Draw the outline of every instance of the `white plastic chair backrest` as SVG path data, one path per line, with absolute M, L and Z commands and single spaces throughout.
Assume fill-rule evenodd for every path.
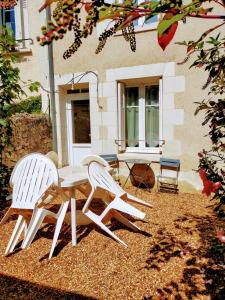
M 13 187 L 12 202 L 12 207 L 15 208 L 34 209 L 35 205 L 40 198 L 41 195 L 52 185 L 58 185 L 59 179 L 57 170 L 53 162 L 49 158 L 42 154 L 38 153 L 33 153 L 26 156 L 19 160 L 14 169 L 11 176 L 10 183 Z
M 110 169 L 110 166 L 106 160 L 105 160 L 101 157 L 97 155 L 89 155 L 87 156 L 83 159 L 81 163 L 85 166 L 86 165 L 87 167 L 90 163 L 91 162 L 95 161 L 97 162 L 108 169 Z
M 51 151 L 47 153 L 46 156 L 52 160 L 56 167 L 57 169 L 59 166 L 59 162 L 58 155 L 55 151 Z
M 88 156 L 83 160 L 83 164 L 88 164 L 88 175 L 90 183 L 91 184 L 93 188 L 99 187 L 109 191 L 117 195 L 125 194 L 124 193 L 124 192 L 120 186 L 115 182 L 113 178 L 109 173 L 107 169 L 111 169 L 109 165 L 104 159 L 100 157 L 95 155 L 90 155 L 92 156 Z

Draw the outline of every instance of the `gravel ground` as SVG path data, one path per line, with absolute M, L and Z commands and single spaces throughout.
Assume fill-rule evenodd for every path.
M 141 191 L 137 196 L 154 204 L 153 208 L 138 207 L 146 213 L 145 220 L 135 222 L 142 230 L 136 234 L 115 221 L 111 226 L 112 230 L 128 245 L 127 249 L 117 243 L 93 225 L 78 229 L 78 246 L 72 248 L 69 225 L 64 226 L 53 258 L 49 262 L 48 257 L 54 230 L 53 225 L 44 225 L 29 249 L 23 250 L 17 249 L 8 258 L 3 255 L 15 221 L 12 220 L 0 228 L 0 299 L 108 299 L 144 299 L 225 299 L 224 256 L 215 255 L 209 251 L 215 238 L 214 226 L 218 224 L 218 220 L 213 212 L 212 203 L 205 197 L 199 194 L 170 194 Z M 130 193 L 134 192 L 134 188 L 129 188 Z

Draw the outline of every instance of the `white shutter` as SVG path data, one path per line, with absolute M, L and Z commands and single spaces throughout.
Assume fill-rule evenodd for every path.
M 125 111 L 126 107 L 125 96 L 125 84 L 123 83 L 118 83 L 118 128 L 118 138 L 119 150 L 121 151 L 125 151 L 126 147 L 126 116 Z
M 23 22 L 22 27 L 23 25 L 23 39 L 28 39 L 30 38 L 29 29 L 29 25 L 28 8 L 28 1 L 26 0 L 22 0 L 23 16 L 23 18 L 21 18 L 21 22 Z M 28 40 L 29 41 L 25 41 L 25 47 L 28 48 L 30 47 L 30 41 Z
M 15 37 L 17 41 L 18 40 L 22 39 L 22 35 L 21 20 L 21 10 L 20 3 L 17 3 L 19 4 L 14 7 L 15 17 L 16 33 Z

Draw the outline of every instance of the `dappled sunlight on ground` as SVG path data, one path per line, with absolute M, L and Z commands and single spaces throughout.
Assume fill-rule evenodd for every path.
M 214 227 L 219 222 L 208 199 L 201 195 L 195 194 L 171 194 L 140 192 L 138 196 L 154 204 L 153 208 L 138 207 L 146 213 L 145 220 L 135 222 L 142 230 L 138 233 L 134 233 L 114 220 L 111 229 L 128 245 L 127 249 L 117 243 L 93 225 L 78 228 L 78 247 L 72 247 L 70 225 L 64 225 L 53 259 L 49 261 L 48 256 L 54 231 L 54 225 L 44 225 L 29 249 L 25 250 L 18 249 L 8 257 L 3 256 L 9 238 L 15 221 L 11 221 L 0 228 L 0 284 L 1 288 L 0 299 L 146 299 L 224 299 L 225 289 L 225 274 L 224 254 L 215 253 L 216 242 Z M 130 192 L 134 193 L 135 189 L 130 187 Z M 96 209 L 100 208 L 96 204 Z

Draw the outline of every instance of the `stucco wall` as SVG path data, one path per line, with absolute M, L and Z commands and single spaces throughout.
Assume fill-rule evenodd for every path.
M 40 29 L 46 22 L 46 17 L 45 12 L 41 14 L 38 13 L 38 10 L 43 3 L 43 0 L 39 0 L 35 1 L 27 1 L 28 12 L 29 32 L 29 38 L 33 41 L 27 48 L 20 51 L 17 54 L 19 60 L 17 64 L 20 70 L 21 79 L 26 82 L 29 80 L 41 82 L 42 86 L 49 90 L 48 75 L 48 61 L 47 63 L 48 56 L 47 47 L 40 47 L 36 39 L 37 36 L 40 35 L 41 30 Z M 29 95 L 29 90 L 25 88 L 24 88 Z
M 96 71 L 99 75 L 100 87 L 103 91 L 100 100 L 103 104 L 107 102 L 101 113 L 95 103 L 91 103 L 92 107 L 93 151 L 96 153 L 101 152 L 100 148 L 107 153 L 115 151 L 114 137 L 116 131 L 116 127 L 115 119 L 117 118 L 116 107 L 116 96 L 106 92 L 113 89 L 113 85 L 108 81 L 107 72 L 122 68 L 149 65 L 161 63 L 174 62 L 175 70 L 173 77 L 184 78 L 179 84 L 179 80 L 175 82 L 178 90 L 174 94 L 174 103 L 171 114 L 167 113 L 168 124 L 170 118 L 173 123 L 173 141 L 167 141 L 163 151 L 163 156 L 175 157 L 181 159 L 181 176 L 184 182 L 183 186 L 184 190 L 191 190 L 201 188 L 201 183 L 198 177 L 193 170 L 197 170 L 198 162 L 197 153 L 203 148 L 207 148 L 209 141 L 205 136 L 207 129 L 201 126 L 202 118 L 201 114 L 194 118 L 194 112 L 196 108 L 194 102 L 203 100 L 207 95 L 207 91 L 202 91 L 202 87 L 206 79 L 206 75 L 202 69 L 194 69 L 188 70 L 192 60 L 182 65 L 176 65 L 176 62 L 182 62 L 186 55 L 186 48 L 175 44 L 175 42 L 180 41 L 199 38 L 200 34 L 206 30 L 209 26 L 217 23 L 217 21 L 201 21 L 193 19 L 188 19 L 186 25 L 180 23 L 173 43 L 163 52 L 157 43 L 157 35 L 155 30 L 145 32 L 136 34 L 137 45 L 137 49 L 135 53 L 131 52 L 128 43 L 124 41 L 123 36 L 118 36 L 110 38 L 102 52 L 97 55 L 94 52 L 97 45 L 97 34 L 95 31 L 92 37 L 85 40 L 79 51 L 72 57 L 66 61 L 62 59 L 63 52 L 70 43 L 72 39 L 68 37 L 64 40 L 57 43 L 54 48 L 55 66 L 55 73 L 59 75 L 77 73 L 92 70 Z M 61 124 L 66 124 L 66 121 L 62 115 Z M 89 85 L 90 91 L 95 88 Z M 63 95 L 59 101 L 64 101 Z M 164 103 L 170 99 L 164 98 Z M 179 117 L 175 112 L 180 111 Z M 136 78 L 135 71 L 132 78 Z M 173 121 L 177 117 L 177 124 Z M 168 126 L 165 126 L 165 130 L 168 130 Z M 183 85 L 183 90 L 179 85 Z
M 99 77 L 100 101 L 103 106 L 102 110 L 98 109 L 96 93 L 96 79 L 84 78 L 82 82 L 89 87 L 91 110 L 92 136 L 92 149 L 94 153 L 106 152 L 113 152 L 117 150 L 114 141 L 117 131 L 116 95 L 111 93 L 115 86 L 107 77 L 108 73 L 116 69 L 137 67 L 155 65 L 163 63 L 174 63 L 173 83 L 174 89 L 172 102 L 169 93 L 170 84 L 168 84 L 167 95 L 163 100 L 167 111 L 167 126 L 164 126 L 168 136 L 173 137 L 167 141 L 163 150 L 163 155 L 181 159 L 181 176 L 184 180 L 184 189 L 189 191 L 201 186 L 198 176 L 192 171 L 198 167 L 197 152 L 203 148 L 207 148 L 209 141 L 204 136 L 208 128 L 201 127 L 202 116 L 193 117 L 196 106 L 193 102 L 203 100 L 208 92 L 201 89 L 207 77 L 201 69 L 189 69 L 191 61 L 181 65 L 175 65 L 186 57 L 186 48 L 174 44 L 178 41 L 198 39 L 204 31 L 219 22 L 189 18 L 185 25 L 180 22 L 176 35 L 171 45 L 163 52 L 157 43 L 157 35 L 156 30 L 136 33 L 137 49 L 135 53 L 131 52 L 129 45 L 121 35 L 110 38 L 102 52 L 98 56 L 94 53 L 97 46 L 97 34 L 95 30 L 92 36 L 85 40 L 77 53 L 67 60 L 62 57 L 63 53 L 73 41 L 73 34 L 54 44 L 54 63 L 57 80 L 56 87 L 58 139 L 61 144 L 61 155 L 64 163 L 68 163 L 68 143 L 66 113 L 66 104 L 68 97 L 65 90 L 72 87 L 65 84 L 72 79 L 72 73 L 80 73 L 90 70 L 97 72 Z M 29 1 L 30 28 L 31 36 L 34 40 L 32 48 L 32 54 L 28 61 L 20 64 L 23 78 L 39 79 L 44 86 L 48 87 L 47 57 L 46 48 L 41 48 L 35 40 L 36 35 L 40 33 L 39 27 L 44 24 L 44 14 L 36 14 L 41 1 Z M 47 102 L 43 99 L 43 106 L 47 108 Z M 136 78 L 135 71 L 132 78 Z M 65 74 L 65 79 L 60 80 Z

